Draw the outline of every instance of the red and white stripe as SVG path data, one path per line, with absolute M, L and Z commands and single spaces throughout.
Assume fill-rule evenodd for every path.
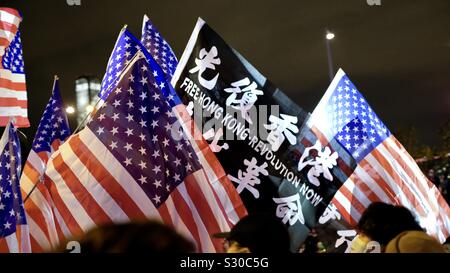
M 27 111 L 27 100 L 26 83 L 25 74 L 14 73 L 9 70 L 0 68 L 0 125 L 5 126 L 7 125 L 11 117 L 15 117 L 14 125 L 20 127 L 24 127 L 29 126 Z
M 18 11 L 14 9 L 10 8 L 0 8 L 0 56 L 4 55 L 5 50 L 9 45 L 15 36 L 17 32 L 20 23 L 22 19 Z
M 16 228 L 16 232 L 5 237 L 0 239 L 0 253 L 27 253 L 31 252 L 30 246 L 29 231 L 28 225 L 17 225 Z
M 0 126 L 5 126 L 8 124 L 10 117 L 14 117 L 14 124 L 18 127 L 29 127 L 29 122 L 27 112 L 27 104 L 26 79 L 24 74 L 14 73 L 7 69 L 3 69 L 1 59 L 4 54 L 6 49 L 14 38 L 17 32 L 20 23 L 22 19 L 18 11 L 10 8 L 0 8 Z
M 50 192 L 53 198 L 54 204 L 71 235 L 77 236 L 96 226 L 112 222 L 117 223 L 146 218 L 159 219 L 175 228 L 196 243 L 199 251 L 204 252 L 218 252 L 222 250 L 220 241 L 211 239 L 211 234 L 223 231 L 227 231 L 231 228 L 226 214 L 218 199 L 218 195 L 202 169 L 186 177 L 184 182 L 177 187 L 163 205 L 157 209 L 139 185 L 129 173 L 117 160 L 89 128 L 85 128 L 79 133 L 70 137 L 52 156 L 47 166 L 46 174 L 50 183 Z
M 223 168 L 214 153 L 187 111 L 185 105 L 181 104 L 173 108 L 173 111 L 179 121 L 181 126 L 188 136 L 189 141 L 193 148 L 212 186 L 217 193 L 221 204 L 225 210 L 231 224 L 235 224 L 243 217 L 247 215 L 247 210 L 238 193 L 226 174 Z M 94 109 L 89 118 L 95 115 L 95 112 L 101 107 L 105 100 L 99 99 L 99 102 Z
M 381 201 L 393 204 L 405 206 L 416 214 L 421 225 L 427 229 L 427 232 L 434 236 L 443 242 L 450 234 L 450 208 L 437 189 L 425 176 L 421 171 L 413 159 L 393 136 L 390 136 L 368 155 L 355 170 L 355 171 L 336 194 L 333 201 L 337 208 L 343 213 L 343 217 L 350 223 L 355 224 L 359 219 L 363 211 L 372 202 L 377 201 Z
M 378 201 L 404 206 L 412 211 L 417 217 L 421 225 L 426 228 L 427 232 L 443 242 L 450 234 L 450 208 L 438 190 L 424 175 L 414 160 L 397 140 L 391 135 L 381 143 L 361 161 L 353 172 L 335 195 L 332 201 L 349 224 L 356 225 L 362 214 L 370 203 Z M 345 73 L 340 69 L 312 114 L 309 123 L 324 146 L 334 137 L 329 121 L 327 106 L 329 100 L 339 81 Z
M 61 230 L 61 225 L 66 225 L 57 219 L 54 214 L 52 197 L 47 187 L 49 181 L 45 181 L 45 169 L 50 153 L 44 152 L 37 153 L 31 150 L 23 171 L 20 182 L 23 197 L 25 197 L 29 195 L 35 185 L 38 184 L 25 203 L 25 210 L 30 230 L 31 247 L 33 252 L 41 252 L 53 249 L 59 245 L 61 239 L 66 237 L 60 235 L 71 235 L 60 232 L 58 236 L 58 230 Z M 54 145 L 59 146 L 59 140 L 51 146 L 55 149 Z
M 209 181 L 211 181 L 213 187 L 218 194 L 219 199 L 227 214 L 230 222 L 234 224 L 247 214 L 246 209 L 238 193 L 226 174 L 223 168 L 196 125 L 187 111 L 185 105 L 181 104 L 175 107 L 174 111 L 178 119 L 182 122 L 181 124 L 185 132 L 189 132 L 189 141 L 197 155 L 201 164 L 205 171 Z

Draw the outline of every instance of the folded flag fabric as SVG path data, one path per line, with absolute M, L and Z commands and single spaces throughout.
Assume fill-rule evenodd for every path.
M 310 115 L 294 102 L 225 41 L 205 22 L 199 18 L 172 79 L 172 84 L 183 102 L 188 108 L 205 139 L 210 142 L 210 149 L 214 151 L 229 178 L 244 202 L 249 213 L 271 213 L 277 216 L 287 227 L 291 236 L 292 251 L 297 251 L 311 230 L 316 224 L 342 182 L 336 180 L 336 185 L 331 187 L 324 181 L 320 183 L 307 177 L 307 169 L 299 168 L 299 162 L 305 149 L 302 132 Z
M 82 234 L 93 227 L 104 223 L 129 221 L 146 218 L 157 218 L 172 226 L 195 242 L 200 252 L 214 252 L 222 250 L 221 242 L 210 238 L 212 233 L 230 230 L 232 225 L 212 186 L 188 141 L 183 141 L 182 130 L 171 131 L 171 127 L 177 120 L 172 110 L 174 97 L 170 97 L 170 88 L 166 83 L 162 72 L 155 62 L 146 58 L 142 52 L 137 52 L 119 79 L 116 87 L 83 130 L 69 138 L 52 157 L 48 164 L 46 172 L 51 184 L 51 192 L 55 204 L 72 235 Z
M 7 126 L 0 141 L 0 252 L 9 252 L 13 253 L 24 252 L 31 252 L 30 245 L 29 231 L 26 216 L 24 211 L 22 197 L 20 189 L 19 182 L 22 167 L 21 164 L 21 157 L 20 142 L 16 130 L 11 122 Z
M 35 137 L 33 141 L 30 153 L 25 164 L 20 182 L 23 196 L 28 196 L 25 206 L 30 232 L 32 252 L 41 252 L 50 250 L 58 247 L 61 241 L 71 236 L 57 208 L 54 207 L 53 200 L 48 188 L 48 182 L 45 176 L 45 170 L 49 159 L 52 155 L 66 139 L 70 136 L 71 132 L 64 106 L 59 89 L 59 80 L 55 76 L 52 94 L 40 121 Z
M 144 15 L 142 30 L 141 42 L 154 59 L 159 65 L 162 69 L 167 79 L 170 80 L 175 72 L 176 67 L 178 63 L 177 59 L 172 49 L 160 33 L 155 26 L 150 20 L 147 15 Z
M 414 212 L 422 227 L 426 228 L 427 232 L 437 238 L 442 242 L 450 235 L 450 208 L 438 190 L 426 177 L 421 171 L 414 160 L 383 123 L 356 87 L 341 68 L 312 114 L 310 121 L 310 125 L 321 138 L 322 143 L 331 142 L 336 143 L 352 157 L 346 162 L 355 161 L 356 165 L 350 168 L 344 164 L 339 167 L 348 177 L 336 193 L 332 202 L 348 223 L 355 225 L 368 205 L 373 202 L 380 201 L 404 206 Z M 338 151 L 336 154 L 341 157 Z
M 159 65 L 152 56 L 135 36 L 125 27 L 124 27 L 120 33 L 108 65 L 107 73 L 103 81 L 105 88 L 102 87 L 102 92 L 100 96 L 102 100 L 106 99 L 117 84 L 118 77 L 123 70 L 131 63 L 131 59 L 139 52 L 143 54 L 147 59 L 153 63 L 153 75 L 159 79 L 161 87 L 169 88 L 166 98 L 161 95 L 161 99 L 166 99 L 171 103 L 173 110 L 185 132 L 199 159 L 208 176 L 209 181 L 212 181 L 213 186 L 218 193 L 220 201 L 225 208 L 232 223 L 235 223 L 247 213 L 241 199 L 228 178 L 221 165 L 209 147 L 207 142 L 203 138 L 196 127 L 178 96 L 172 87 L 167 76 Z M 154 83 L 153 88 L 161 88 Z
M 29 123 L 27 110 L 27 96 L 26 81 L 24 65 L 21 36 L 19 29 L 20 22 L 22 21 L 22 17 L 17 10 L 9 8 L 0 8 L 0 126 L 6 126 L 12 117 L 13 122 L 16 127 L 29 127 Z

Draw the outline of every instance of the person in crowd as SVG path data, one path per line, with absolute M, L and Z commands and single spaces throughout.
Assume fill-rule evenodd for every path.
M 299 252 L 307 254 L 308 253 L 318 253 L 319 251 L 319 246 L 318 248 L 319 241 L 317 237 L 318 236 L 309 235 L 305 240 L 301 247 L 300 248 Z
M 400 206 L 396 206 L 380 202 L 374 202 L 368 206 L 368 207 L 363 213 L 357 225 L 358 234 L 351 243 L 351 252 L 357 253 L 358 252 L 366 252 L 366 249 L 370 241 L 376 241 L 380 246 L 380 250 L 382 251 L 390 241 L 402 232 L 407 231 L 422 231 L 422 229 L 411 212 L 407 208 Z
M 246 253 L 261 254 L 278 253 L 282 254 L 290 252 L 290 237 L 287 229 L 283 223 L 277 218 L 275 216 L 263 214 L 250 214 L 240 219 L 232 229 L 230 232 L 220 233 L 214 234 L 213 237 L 224 239 L 224 251 L 227 253 Z
M 447 253 L 450 253 L 450 236 L 448 237 L 447 238 L 443 245 L 444 248 Z
M 450 199 L 449 198 L 450 196 L 449 181 L 446 174 L 444 173 L 440 173 L 438 176 L 438 184 L 439 184 L 438 188 L 447 203 L 450 203 Z
M 398 235 L 388 243 L 385 249 L 385 253 L 446 253 L 444 246 L 442 245 L 434 238 L 422 231 L 404 231 Z
M 89 231 L 84 235 L 79 238 L 69 240 L 74 241 L 79 243 L 81 253 L 173 253 L 191 253 L 195 251 L 195 247 L 193 243 L 179 234 L 170 227 L 157 221 L 149 220 L 148 221 L 124 223 L 120 224 L 109 224 L 97 227 Z M 71 250 L 67 248 L 68 243 L 64 243 L 56 252 L 68 252 Z
M 439 185 L 439 184 L 437 180 L 438 180 L 435 174 L 435 172 L 433 168 L 431 169 L 429 169 L 427 176 L 427 177 L 437 188 Z
M 317 232 L 315 229 L 312 229 L 302 245 L 299 250 L 299 253 L 321 253 L 326 252 L 326 249 L 323 243 L 319 240 Z

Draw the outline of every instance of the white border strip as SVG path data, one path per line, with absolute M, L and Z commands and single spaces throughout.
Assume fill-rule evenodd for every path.
M 183 71 L 190 57 L 197 40 L 199 32 L 205 23 L 203 19 L 199 17 L 195 26 L 188 42 L 181 58 L 178 64 L 171 81 L 172 86 L 175 87 L 175 86 L 178 81 L 182 71 Z

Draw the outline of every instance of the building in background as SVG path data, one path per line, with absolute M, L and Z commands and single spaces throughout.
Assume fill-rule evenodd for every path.
M 81 76 L 75 81 L 76 101 L 76 110 L 77 124 L 79 125 L 85 122 L 85 119 L 88 113 L 92 112 L 93 109 L 98 100 L 98 94 L 100 90 L 101 86 L 101 82 L 98 78 L 91 76 Z

